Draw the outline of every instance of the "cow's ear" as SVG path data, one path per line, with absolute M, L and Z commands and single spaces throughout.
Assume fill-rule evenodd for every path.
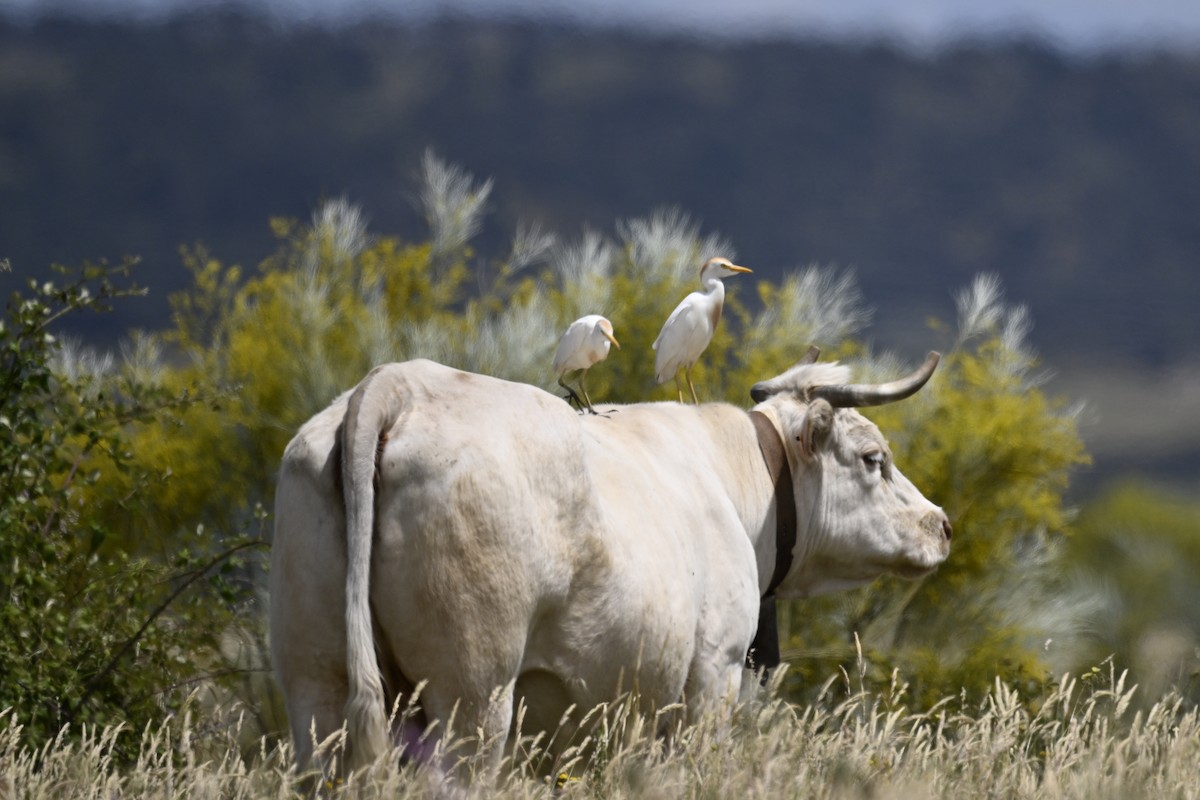
M 831 405 L 823 399 L 817 399 L 810 404 L 803 422 L 799 439 L 801 455 L 807 460 L 813 458 L 818 450 L 824 445 L 832 428 L 834 411 Z

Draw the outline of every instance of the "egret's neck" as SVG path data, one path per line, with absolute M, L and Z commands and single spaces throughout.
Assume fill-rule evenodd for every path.
M 709 275 L 702 278 L 702 286 L 708 296 L 719 300 L 723 300 L 725 292 L 725 288 L 722 280 L 718 277 L 714 275 Z

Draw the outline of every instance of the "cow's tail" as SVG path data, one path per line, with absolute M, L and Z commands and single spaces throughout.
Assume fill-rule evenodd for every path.
M 388 746 L 386 701 L 376 652 L 369 599 L 372 543 L 374 527 L 376 462 L 383 438 L 400 414 L 394 385 L 385 367 L 378 367 L 369 373 L 353 392 L 349 400 L 342 430 L 342 468 L 347 540 L 346 613 L 348 695 L 344 713 L 347 724 L 347 765 L 353 768 L 372 762 L 386 751 Z

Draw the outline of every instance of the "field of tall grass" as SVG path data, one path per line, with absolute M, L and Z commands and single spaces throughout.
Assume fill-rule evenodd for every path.
M 954 798 L 1200 798 L 1200 716 L 1174 695 L 1143 703 L 1113 668 L 1060 678 L 1037 698 L 1022 697 L 999 681 L 981 701 L 951 696 L 922 714 L 905 709 L 905 686 L 897 681 L 884 695 L 852 690 L 852 680 L 847 674 L 829 682 L 818 703 L 802 708 L 783 702 L 770 688 L 728 715 L 709 716 L 664 740 L 652 735 L 653 722 L 631 712 L 629 702 L 606 709 L 589 738 L 568 749 L 548 771 L 543 763 L 544 738 L 522 737 L 498 770 L 462 753 L 467 740 L 448 735 L 405 765 L 390 758 L 340 780 L 292 771 L 290 745 L 246 738 L 236 712 L 201 712 L 199 704 L 140 734 L 140 754 L 134 764 L 119 765 L 114 753 L 120 727 L 81 730 L 36 750 L 23 745 L 19 718 L 10 710 L 0 715 L 0 796 L 35 799 L 76 797 L 247 798 L 303 796 L 433 798 L 665 797 Z

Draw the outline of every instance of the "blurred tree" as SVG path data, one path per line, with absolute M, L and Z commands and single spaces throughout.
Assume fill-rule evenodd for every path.
M 1200 502 L 1132 480 L 1112 486 L 1082 511 L 1067 550 L 1068 562 L 1080 570 L 1077 576 L 1101 601 L 1090 621 L 1087 656 L 1094 663 L 1111 655 L 1117 665 L 1131 669 L 1130 680 L 1142 686 L 1141 700 L 1151 703 L 1172 687 L 1181 691 L 1190 703 L 1200 702 Z

